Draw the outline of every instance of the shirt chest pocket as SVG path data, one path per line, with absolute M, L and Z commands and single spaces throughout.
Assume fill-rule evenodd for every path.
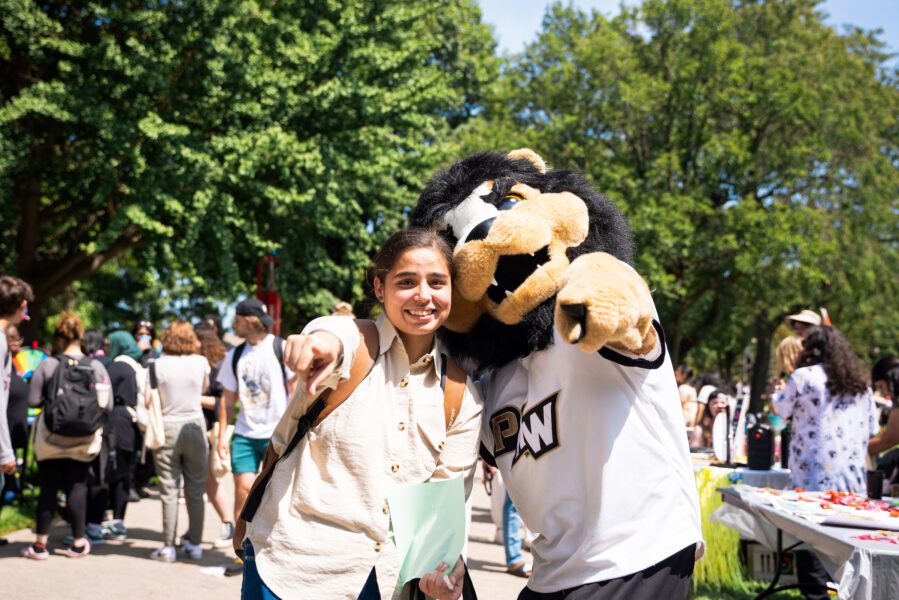
M 416 430 L 418 438 L 416 442 L 418 457 L 422 467 L 427 473 L 433 473 L 439 460 L 439 456 L 446 446 L 446 433 L 442 403 L 416 404 Z

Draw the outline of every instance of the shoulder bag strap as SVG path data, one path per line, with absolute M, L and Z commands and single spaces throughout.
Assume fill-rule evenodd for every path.
M 158 383 L 155 366 L 155 361 L 150 363 L 148 367 L 149 375 L 149 383 L 151 389 L 158 389 Z
M 271 444 L 267 448 L 260 474 L 255 481 L 240 514 L 240 518 L 248 523 L 252 521 L 259 506 L 269 481 L 278 462 L 291 452 L 305 436 L 310 428 L 319 423 L 348 398 L 368 375 L 373 367 L 379 352 L 378 330 L 373 321 L 367 320 L 356 320 L 355 322 L 361 333 L 367 352 L 356 351 L 349 379 L 339 385 L 335 390 L 322 393 L 303 416 L 299 418 L 296 431 L 281 456 L 277 456 Z
M 454 361 L 444 354 L 441 354 L 441 387 L 444 391 L 444 409 L 446 430 L 449 431 L 460 411 L 467 380 L 466 374 Z
M 274 336 L 273 347 L 273 351 L 276 359 L 280 367 L 286 396 L 289 400 L 290 395 L 287 376 L 284 363 L 284 345 L 286 341 L 285 339 L 278 336 Z M 235 378 L 236 376 L 236 370 L 235 372 Z
M 236 347 L 235 347 L 233 351 L 231 363 L 232 371 L 235 381 L 238 382 L 239 387 L 239 379 L 237 370 L 238 364 L 247 342 L 244 341 Z

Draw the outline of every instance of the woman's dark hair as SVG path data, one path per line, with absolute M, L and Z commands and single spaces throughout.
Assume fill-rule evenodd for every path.
M 881 380 L 885 381 L 891 396 L 891 400 L 895 403 L 899 402 L 899 357 L 889 356 L 885 356 L 878 360 L 872 368 L 871 375 L 871 383 Z
M 827 326 L 812 328 L 803 340 L 803 349 L 797 361 L 798 367 L 806 367 L 821 363 L 827 376 L 827 389 L 834 395 L 852 396 L 863 393 L 868 387 L 862 365 L 847 339 L 837 329 Z
M 207 360 L 211 368 L 216 368 L 225 356 L 227 352 L 223 342 L 219 339 L 216 328 L 205 321 L 194 327 L 194 331 L 200 343 L 200 352 Z
M 150 337 L 156 340 L 156 334 L 155 329 L 152 322 L 148 320 L 140 320 L 135 322 L 131 330 L 131 335 L 137 339 L 138 331 L 142 328 L 148 329 Z
M 81 343 L 82 352 L 88 356 L 94 356 L 99 351 L 103 350 L 105 345 L 105 337 L 98 329 L 92 328 L 85 331 Z
M 374 279 L 379 279 L 383 284 L 383 278 L 390 270 L 402 254 L 409 250 L 420 248 L 432 248 L 445 259 L 451 278 L 454 274 L 452 249 L 446 241 L 436 232 L 425 228 L 412 227 L 397 232 L 390 236 L 373 259 L 373 264 L 368 277 L 368 283 L 371 296 L 374 297 Z

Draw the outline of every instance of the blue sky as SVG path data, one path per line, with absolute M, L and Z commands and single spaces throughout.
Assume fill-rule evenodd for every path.
M 499 42 L 499 52 L 518 52 L 533 38 L 540 27 L 542 17 L 550 0 L 478 0 L 482 9 L 484 21 L 492 25 Z M 895 0 L 825 0 L 821 6 L 830 16 L 828 22 L 835 27 L 848 23 L 867 29 L 882 28 L 881 38 L 893 52 L 899 52 L 899 2 Z M 585 10 L 593 8 L 608 16 L 617 13 L 621 0 L 573 0 L 573 4 Z M 626 4 L 633 4 L 635 0 L 626 0 Z

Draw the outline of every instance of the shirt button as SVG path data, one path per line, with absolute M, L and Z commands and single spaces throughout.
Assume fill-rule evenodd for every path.
M 439 451 L 441 451 L 442 452 L 445 448 L 445 442 L 441 442 L 438 447 Z
M 382 509 L 383 514 L 387 515 L 388 513 L 389 515 L 389 506 L 385 503 Z
M 394 473 L 398 472 L 399 468 L 399 465 L 395 463 L 391 465 L 391 471 Z
M 405 377 L 400 381 L 399 386 L 401 388 L 406 388 L 408 385 L 408 377 Z
M 399 422 L 397 426 L 397 427 L 399 431 L 404 431 L 406 426 L 404 422 Z
M 382 545 L 381 547 L 381 543 L 375 543 L 374 545 L 374 549 L 376 552 L 380 552 Z
M 424 364 L 430 364 L 432 360 L 432 358 L 430 355 L 426 355 L 423 359 Z

